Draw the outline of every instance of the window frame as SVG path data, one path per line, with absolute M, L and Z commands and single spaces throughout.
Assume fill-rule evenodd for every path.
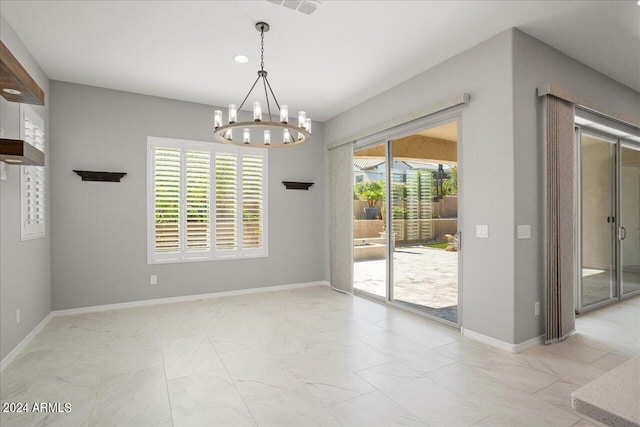
M 21 242 L 38 239 L 46 237 L 46 227 L 48 212 L 46 207 L 47 197 L 47 176 L 45 166 L 23 166 L 20 166 L 20 220 Z M 28 199 L 26 194 L 27 186 L 27 168 L 36 175 L 38 168 L 41 168 L 42 178 L 42 215 L 43 219 L 41 224 L 26 224 Z M 20 139 L 28 143 L 26 140 L 25 117 L 38 128 L 42 131 L 42 147 L 33 146 L 44 152 L 46 147 L 46 131 L 44 121 L 38 113 L 28 105 L 20 104 L 19 110 L 20 122 Z
M 147 142 L 147 264 L 156 264 L 179 263 L 206 261 L 247 259 L 268 257 L 268 150 L 262 148 L 234 146 L 218 143 L 148 136 Z M 155 247 L 155 153 L 156 148 L 168 148 L 179 149 L 181 153 L 180 206 L 180 238 L 180 251 L 172 253 L 156 253 Z M 186 187 L 187 183 L 185 171 L 186 163 L 186 152 L 189 150 L 208 152 L 210 157 L 209 182 L 209 251 L 186 251 Z M 217 153 L 229 153 L 237 155 L 237 206 L 238 218 L 236 228 L 238 248 L 232 250 L 222 250 L 216 249 L 216 175 L 215 162 Z M 242 159 L 242 155 L 259 155 L 263 160 L 262 173 L 262 248 L 243 248 L 243 236 Z

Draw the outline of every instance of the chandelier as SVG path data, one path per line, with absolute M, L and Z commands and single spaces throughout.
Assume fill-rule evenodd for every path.
M 268 73 L 264 69 L 264 33 L 269 31 L 270 25 L 264 22 L 258 22 L 254 27 L 260 32 L 261 42 L 261 60 L 260 69 L 257 73 L 258 77 L 238 108 L 235 104 L 230 104 L 228 110 L 228 124 L 222 125 L 223 118 L 221 110 L 214 110 L 214 138 L 219 141 L 230 144 L 245 146 L 249 145 L 268 148 L 277 147 L 287 147 L 301 144 L 311 136 L 311 119 L 306 117 L 306 112 L 298 111 L 298 122 L 296 127 L 289 122 L 288 106 L 279 104 L 267 77 Z M 253 101 L 253 121 L 238 122 L 238 112 L 243 106 L 261 79 L 262 81 L 267 110 L 264 118 L 261 101 Z M 269 93 L 272 97 L 279 114 L 279 121 L 273 121 Z

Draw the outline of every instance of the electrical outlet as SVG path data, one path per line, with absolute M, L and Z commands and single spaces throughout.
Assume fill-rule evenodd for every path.
M 534 312 L 535 316 L 539 316 L 540 314 L 540 302 L 536 302 L 534 305 Z
M 18 309 L 16 311 L 16 324 L 19 324 L 21 321 L 21 311 L 22 310 Z
M 488 225 L 476 225 L 476 237 L 481 238 L 488 238 L 489 236 L 489 232 Z
M 529 225 L 518 225 L 517 228 L 517 238 L 520 239 L 530 239 L 531 237 L 531 226 Z
M 151 275 L 150 278 L 150 284 L 153 285 L 157 285 L 158 281 L 157 280 L 157 275 Z

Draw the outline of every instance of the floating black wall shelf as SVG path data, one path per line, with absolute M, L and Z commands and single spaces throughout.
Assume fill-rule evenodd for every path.
M 286 188 L 287 189 L 303 190 L 307 190 L 315 183 L 311 182 L 300 182 L 286 181 L 282 181 Z
M 82 177 L 82 181 L 88 181 L 111 182 L 119 182 L 123 176 L 127 174 L 126 172 L 108 172 L 94 171 L 90 171 L 72 170 L 77 174 Z

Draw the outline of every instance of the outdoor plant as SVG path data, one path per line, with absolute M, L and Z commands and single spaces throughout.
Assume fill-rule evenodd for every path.
M 393 219 L 407 219 L 407 209 L 401 207 L 395 206 L 393 208 Z
M 366 200 L 367 202 L 367 206 L 370 207 L 375 207 L 378 201 L 379 201 L 383 200 L 384 196 L 383 192 L 380 190 L 374 189 L 370 189 L 361 194 L 360 197 L 361 200 Z
M 448 172 L 449 176 L 443 181 L 442 186 L 442 191 L 443 195 L 457 195 L 458 191 L 457 172 L 457 167 L 455 166 L 450 168 Z
M 375 207 L 378 201 L 384 200 L 384 181 L 369 181 L 367 182 L 359 183 L 354 186 L 354 199 L 365 200 L 367 201 L 367 207 Z

